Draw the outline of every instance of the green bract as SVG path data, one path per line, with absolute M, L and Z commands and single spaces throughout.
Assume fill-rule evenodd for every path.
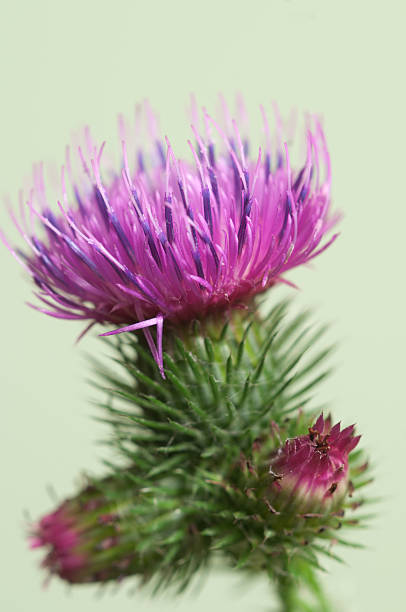
M 305 434 L 323 407 L 310 405 L 316 386 L 330 373 L 326 365 L 331 348 L 317 349 L 317 343 L 325 330 L 309 324 L 309 312 L 290 319 L 287 315 L 287 303 L 280 303 L 264 316 L 259 310 L 234 313 L 226 326 L 213 319 L 167 336 L 164 359 L 166 381 L 162 379 L 142 337 L 130 335 L 116 338 L 114 347 L 117 375 L 98 365 L 99 385 L 107 394 L 102 420 L 112 427 L 112 435 L 108 442 L 118 456 L 117 463 L 108 462 L 111 474 L 108 479 L 93 484 L 108 493 L 112 480 L 126 483 L 121 490 L 134 492 L 134 500 L 121 506 L 117 497 L 117 522 L 127 536 L 135 561 L 128 567 L 145 581 L 152 580 L 157 590 L 173 583 L 181 590 L 185 588 L 197 570 L 217 558 L 245 573 L 266 573 L 277 586 L 286 610 L 308 609 L 297 588 L 301 582 L 316 598 L 321 609 L 327 609 L 315 572 L 323 555 L 336 558 L 331 549 L 332 542 L 348 544 L 345 532 L 365 518 L 358 509 L 366 501 L 357 491 L 370 480 L 365 475 L 367 465 L 361 451 L 351 452 L 348 491 L 338 507 L 318 513 L 306 513 L 292 503 L 279 512 L 274 506 L 269 493 L 273 478 L 270 472 L 270 456 L 288 439 Z M 122 553 L 129 554 L 128 546 L 110 550 L 110 558 L 119 564 Z M 106 580 L 114 576 L 106 572 Z

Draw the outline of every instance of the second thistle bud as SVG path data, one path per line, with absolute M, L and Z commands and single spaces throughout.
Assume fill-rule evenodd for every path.
M 43 517 L 34 527 L 30 540 L 31 548 L 44 548 L 48 551 L 41 565 L 48 570 L 50 575 L 57 575 L 69 583 L 82 583 L 115 579 L 134 571 L 136 560 L 134 544 L 123 531 L 123 522 L 118 514 L 119 506 L 108 501 L 104 495 L 92 486 L 85 488 L 77 497 L 66 500 L 57 509 Z
M 273 504 L 277 510 L 308 513 L 313 512 L 326 512 L 337 509 L 348 491 L 349 485 L 349 475 L 348 456 L 358 443 L 361 436 L 354 436 L 354 426 L 350 426 L 342 430 L 339 423 L 332 427 L 330 416 L 325 420 L 322 414 L 313 426 L 309 427 L 308 434 L 289 439 L 278 449 L 273 453 L 269 470 L 273 480 L 270 490 Z
M 166 488 L 152 487 L 134 491 L 134 481 L 128 476 L 131 472 L 127 470 L 98 481 L 80 491 L 77 495 L 66 500 L 32 527 L 29 540 L 32 548 L 39 548 L 46 552 L 41 564 L 50 576 L 56 575 L 68 583 L 82 583 L 118 581 L 128 576 L 138 575 L 145 584 L 156 575 L 158 584 L 163 580 L 171 580 L 176 576 L 185 581 L 191 578 L 196 558 L 204 560 L 209 552 L 210 539 L 201 537 L 191 515 L 192 508 L 187 506 L 184 499 L 164 496 Z

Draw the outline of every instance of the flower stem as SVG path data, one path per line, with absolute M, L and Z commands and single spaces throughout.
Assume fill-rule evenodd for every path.
M 277 588 L 281 606 L 280 608 L 280 612 L 293 612 L 297 611 L 296 602 L 297 604 L 297 599 L 295 594 L 296 590 L 296 586 L 294 580 L 289 576 L 279 578 Z

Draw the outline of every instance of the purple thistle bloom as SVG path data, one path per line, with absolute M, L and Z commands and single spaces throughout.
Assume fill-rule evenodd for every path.
M 348 456 L 358 443 L 361 436 L 354 436 L 354 425 L 341 430 L 339 423 L 332 427 L 330 417 L 325 420 L 321 414 L 314 426 L 309 428 L 309 433 L 292 439 L 288 439 L 282 447 L 277 450 L 271 460 L 270 473 L 275 479 L 272 485 L 272 491 L 285 507 L 298 507 L 305 512 L 328 510 L 338 505 L 347 493 L 349 485 L 348 476 Z
M 337 219 L 329 215 L 330 195 L 330 161 L 322 128 L 316 119 L 306 135 L 307 151 L 304 162 L 297 170 L 291 169 L 287 147 L 278 139 L 273 151 L 267 119 L 262 110 L 267 147 L 251 159 L 234 120 L 227 116 L 228 130 L 224 131 L 204 110 L 205 134 L 199 134 L 196 123 L 192 127 L 196 145 L 189 141 L 192 157 L 188 160 L 177 159 L 168 140 L 164 146 L 151 127 L 155 153 L 148 156 L 140 148 L 135 151 L 136 164 L 130 163 L 126 151 L 126 137 L 122 129 L 123 160 L 121 170 L 112 169 L 101 179 L 101 160 L 104 144 L 98 149 L 86 130 L 87 156 L 79 146 L 82 178 L 72 172 L 69 156 L 62 172 L 62 197 L 55 215 L 48 203 L 41 168 L 34 171 L 34 186 L 27 201 L 28 215 L 21 209 L 21 222 L 12 214 L 15 225 L 31 249 L 29 255 L 14 250 L 3 237 L 8 247 L 32 277 L 38 289 L 36 295 L 43 304 L 38 310 L 58 318 L 87 320 L 122 327 L 102 335 L 143 329 L 154 357 L 163 374 L 162 353 L 163 321 L 175 325 L 219 311 L 245 306 L 248 300 L 278 282 L 286 271 L 310 260 L 330 245 L 336 235 L 321 246 L 322 239 Z M 157 326 L 156 340 L 151 333 L 150 326 Z M 40 223 L 40 234 L 34 226 L 35 219 Z M 150 124 L 155 121 L 147 108 Z M 66 185 L 65 174 L 69 179 L 69 190 Z M 215 148 L 213 134 L 218 134 Z

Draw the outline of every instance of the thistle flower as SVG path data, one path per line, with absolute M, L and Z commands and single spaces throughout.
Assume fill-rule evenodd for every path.
M 58 574 L 70 583 L 81 582 L 80 576 L 82 571 L 86 568 L 87 562 L 87 554 L 81 550 L 81 537 L 75 523 L 74 516 L 70 514 L 69 510 L 65 504 L 52 513 L 43 517 L 35 529 L 35 534 L 30 539 L 31 548 L 46 547 L 50 549 L 42 564 L 45 567 L 52 573 Z
M 46 568 L 51 576 L 56 575 L 70 583 L 78 583 L 110 580 L 122 575 L 134 562 L 130 555 L 124 555 L 118 563 L 111 560 L 109 555 L 120 542 L 119 531 L 117 525 L 118 515 L 112 512 L 107 500 L 88 487 L 81 495 L 64 502 L 53 512 L 43 517 L 33 529 L 30 538 L 31 549 L 45 547 L 48 551 L 42 563 L 42 567 Z
M 322 128 L 316 119 L 306 135 L 307 152 L 302 166 L 292 170 L 286 145 L 278 137 L 273 150 L 266 116 L 262 109 L 267 148 L 251 158 L 234 120 L 226 113 L 228 127 L 225 131 L 203 110 L 204 134 L 199 133 L 196 120 L 192 128 L 196 146 L 189 141 L 191 160 L 177 160 L 168 138 L 165 149 L 153 126 L 150 137 L 156 149 L 147 159 L 144 149 L 136 149 L 136 163 L 130 163 L 126 148 L 127 137 L 122 127 L 122 169 L 109 168 L 109 174 L 102 179 L 101 161 L 104 143 L 98 148 L 86 129 L 87 156 L 79 146 L 78 153 L 82 168 L 82 177 L 73 173 L 69 153 L 62 174 L 61 196 L 57 213 L 53 212 L 47 198 L 41 167 L 34 170 L 34 185 L 27 202 L 29 213 L 27 220 L 22 207 L 21 222 L 11 213 L 15 224 L 31 250 L 30 254 L 14 250 L 3 237 L 8 247 L 30 274 L 38 288 L 36 295 L 43 304 L 34 308 L 58 318 L 90 320 L 90 325 L 97 323 L 123 326 L 104 335 L 143 328 L 152 353 L 162 372 L 162 337 L 164 320 L 174 325 L 218 311 L 244 306 L 251 298 L 283 279 L 282 275 L 291 268 L 307 262 L 324 250 L 336 236 L 321 246 L 321 241 L 337 219 L 329 215 L 330 193 L 330 161 Z M 148 108 L 146 113 L 152 127 L 155 120 Z M 150 326 L 157 326 L 156 339 L 151 333 Z M 39 222 L 40 232 L 34 227 L 34 218 Z
M 194 524 L 184 499 L 170 498 L 157 494 L 158 483 L 151 483 L 151 488 L 141 493 L 134 493 L 134 478 L 138 479 L 135 470 L 126 469 L 102 479 L 80 491 L 73 497 L 66 500 L 32 527 L 29 542 L 32 549 L 46 549 L 46 554 L 41 565 L 48 573 L 48 580 L 54 575 L 71 584 L 118 581 L 128 576 L 139 575 L 144 583 L 163 571 L 166 584 L 170 574 L 182 580 L 189 579 L 210 552 L 210 540 L 206 538 L 206 545 Z M 186 508 L 183 514 L 179 508 Z
M 349 489 L 348 467 L 348 456 L 358 443 L 361 436 L 354 436 L 354 425 L 341 430 L 339 423 L 332 427 L 330 416 L 325 420 L 322 414 L 313 426 L 309 428 L 308 434 L 287 440 L 284 445 L 275 452 L 271 460 L 270 473 L 273 477 L 272 492 L 275 497 L 277 509 L 287 508 L 307 513 L 312 512 L 329 511 L 339 506 Z
M 75 496 L 65 500 L 52 512 L 44 516 L 38 523 L 31 527 L 29 541 L 31 549 L 44 548 L 47 552 L 40 566 L 48 571 L 49 578 L 55 575 L 70 583 L 107 582 L 140 572 L 147 573 L 153 555 L 144 552 L 142 559 L 136 548 L 139 538 L 137 518 L 131 513 L 133 508 L 139 506 L 139 495 L 135 494 L 128 481 L 122 478 L 115 479 L 110 476 L 84 488 Z

